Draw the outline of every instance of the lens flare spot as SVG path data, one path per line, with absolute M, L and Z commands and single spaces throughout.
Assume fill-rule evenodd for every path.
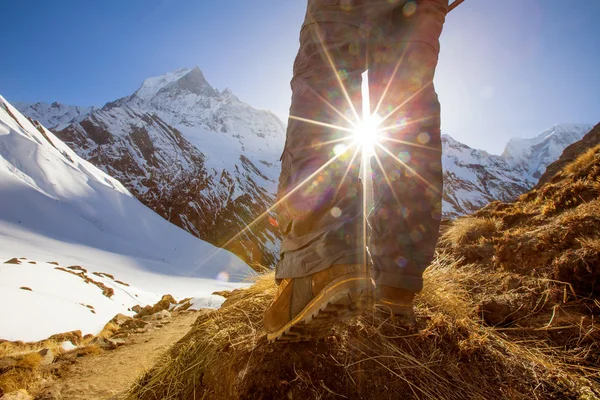
M 401 256 L 400 256 L 395 259 L 396 264 L 401 267 L 406 267 L 408 263 L 408 260 L 405 258 Z
M 334 218 L 338 218 L 340 217 L 342 213 L 341 209 L 337 207 L 333 207 L 330 212 L 331 214 Z
M 230 277 L 228 272 L 222 271 L 218 273 L 216 277 L 216 280 L 224 282 L 228 282 Z
M 404 16 L 409 17 L 413 15 L 416 11 L 417 7 L 416 2 L 411 0 L 406 3 L 403 8 L 403 12 Z
M 405 163 L 407 163 L 410 161 L 411 157 L 410 153 L 407 151 L 403 151 L 399 153 L 398 154 L 398 159 Z
M 336 156 L 338 156 L 346 152 L 348 148 L 346 145 L 342 144 L 336 144 L 338 145 L 334 146 L 333 151 Z
M 425 132 L 422 132 L 418 134 L 417 139 L 418 143 L 422 145 L 428 144 L 430 140 L 430 136 L 429 134 Z

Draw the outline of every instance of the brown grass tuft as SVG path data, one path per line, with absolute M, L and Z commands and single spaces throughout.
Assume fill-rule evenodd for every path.
M 101 332 L 96 335 L 98 337 L 105 338 L 103 339 L 108 339 L 111 337 L 120 330 L 120 326 L 112 322 L 108 322 L 103 328 Z
M 39 382 L 39 377 L 37 374 L 33 374 L 30 370 L 21 368 L 14 368 L 0 375 L 0 397 L 4 394 L 16 391 L 25 388 L 31 387 Z
M 101 354 L 104 352 L 102 348 L 95 344 L 90 344 L 92 345 L 87 345 L 71 350 L 71 352 L 75 352 L 77 355 L 79 357 L 92 355 L 93 356 Z
M 487 238 L 497 233 L 502 227 L 502 221 L 496 218 L 488 218 L 466 217 L 455 220 L 444 234 L 442 240 L 451 245 L 452 246 L 460 246 L 478 241 L 482 238 Z
M 42 355 L 37 352 L 33 352 L 35 353 L 29 353 L 23 356 L 19 361 L 17 365 L 18 367 L 30 369 L 36 369 L 40 366 L 43 359 Z
M 567 174 L 577 174 L 588 169 L 591 164 L 592 166 L 600 154 L 600 145 L 594 147 L 589 149 L 572 162 L 566 166 L 565 165 L 564 172 Z

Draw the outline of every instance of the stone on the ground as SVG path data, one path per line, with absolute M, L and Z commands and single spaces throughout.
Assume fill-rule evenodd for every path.
M 153 314 L 152 316 L 152 320 L 160 320 L 169 319 L 171 318 L 171 314 L 169 311 L 165 310 L 162 310 L 158 312 Z
M 110 321 L 110 323 L 117 324 L 115 325 L 121 326 L 126 322 L 133 319 L 132 317 L 119 313 L 120 314 L 116 314 Z
M 105 350 L 112 350 L 116 348 L 118 346 L 112 340 L 100 337 L 96 337 L 90 341 L 90 344 L 95 345 Z
M 149 315 L 153 314 L 153 310 L 152 312 L 153 307 L 149 305 L 146 305 L 138 311 L 136 315 L 134 315 L 134 318 L 142 318 Z
M 135 319 L 131 318 L 130 320 L 126 321 L 121 325 L 120 324 L 120 328 L 119 332 L 121 332 L 134 331 L 139 329 L 143 329 L 147 326 L 147 322 L 144 321 L 140 319 Z
M 111 338 L 110 341 L 117 346 L 120 346 L 125 344 L 126 343 L 125 339 L 121 338 Z
M 51 349 L 45 348 L 38 352 L 42 357 L 42 359 L 40 363 L 42 365 L 50 365 L 53 361 L 54 363 L 55 356 Z
M 143 317 L 152 315 L 163 310 L 169 310 L 172 304 L 176 305 L 177 303 L 173 296 L 169 294 L 161 296 L 163 297 L 154 305 L 152 306 L 147 305 L 143 308 L 137 305 L 131 309 L 136 312 L 135 318 L 140 318 L 145 320 L 149 320 Z

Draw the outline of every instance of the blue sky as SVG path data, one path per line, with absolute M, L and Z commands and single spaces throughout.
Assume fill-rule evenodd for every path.
M 287 117 L 290 95 L 289 82 L 306 4 L 305 0 L 103 0 L 73 0 L 37 1 L 21 0 L 2 4 L 3 41 L 0 68 L 0 93 L 10 101 L 41 101 L 80 105 L 99 105 L 133 93 L 144 79 L 183 67 L 199 66 L 211 84 L 221 90 L 228 86 L 241 99 L 258 108 L 274 110 L 283 120 Z M 600 0 L 467 0 L 449 15 L 441 38 L 442 48 L 435 82 L 442 104 L 442 130 L 472 147 L 500 153 L 509 137 L 532 137 L 556 123 L 600 121 Z

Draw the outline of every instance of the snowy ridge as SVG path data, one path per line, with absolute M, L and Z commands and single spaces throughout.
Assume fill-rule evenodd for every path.
M 118 181 L 81 158 L 50 131 L 26 118 L 0 96 L 0 191 L 3 197 L 0 212 L 0 292 L 4 306 L 0 308 L 0 339 L 39 340 L 52 334 L 77 329 L 94 334 L 117 313 L 128 313 L 127 309 L 134 305 L 154 303 L 166 292 L 178 297 L 210 298 L 212 291 L 240 286 L 216 281 L 228 276 L 240 280 L 250 273 L 248 266 L 235 255 L 204 242 L 168 222 L 143 205 Z M 98 287 L 60 269 L 69 266 L 78 266 L 92 272 L 110 274 L 115 279 L 93 275 L 93 279 L 114 290 L 114 295 L 109 297 Z M 25 257 L 20 264 L 4 264 L 8 259 Z M 94 314 L 84 305 L 93 305 Z M 47 263 L 55 260 L 61 267 Z
M 74 122 L 78 122 L 97 109 L 96 107 L 84 107 L 65 105 L 55 101 L 51 104 L 40 102 L 33 104 L 21 102 L 15 102 L 13 106 L 23 114 L 37 121 L 41 124 L 49 129 L 55 130 L 59 130 L 63 129 L 70 124 Z
M 528 139 L 514 138 L 509 141 L 502 155 L 510 166 L 523 171 L 531 185 L 534 185 L 544 172 L 547 166 L 558 159 L 566 147 L 579 140 L 594 127 L 590 124 L 559 124 L 543 132 L 539 135 L 533 138 Z
M 451 218 L 469 213 L 494 200 L 510 201 L 527 190 L 529 186 L 525 178 L 508 165 L 501 156 L 491 155 L 485 151 L 473 149 L 455 140 L 447 135 L 442 135 L 442 160 L 444 175 L 443 212 L 444 218 Z
M 501 156 L 493 155 L 481 150 L 473 149 L 457 141 L 448 135 L 442 135 L 443 154 L 442 159 L 444 173 L 443 214 L 445 218 L 452 218 L 473 212 L 494 200 L 511 201 L 534 186 L 549 164 L 558 159 L 566 147 L 582 138 L 593 126 L 585 124 L 560 124 L 531 139 L 511 139 Z

